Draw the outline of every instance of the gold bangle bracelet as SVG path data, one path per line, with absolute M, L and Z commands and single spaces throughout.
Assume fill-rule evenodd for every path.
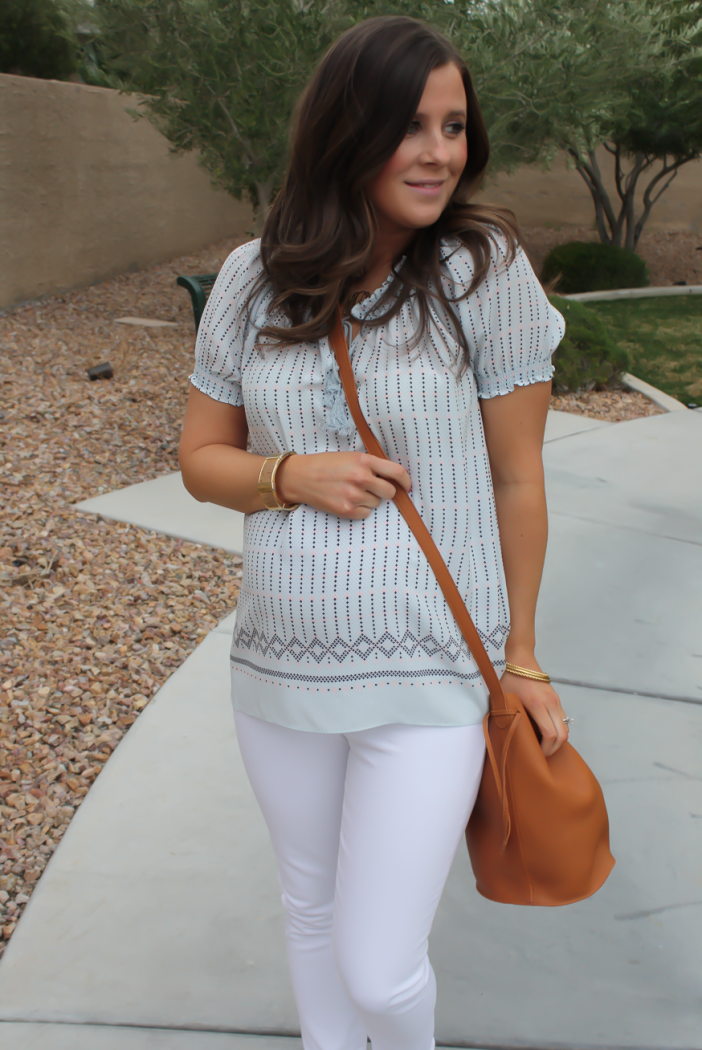
M 293 451 L 287 451 L 277 456 L 267 457 L 262 465 L 258 481 L 258 492 L 267 509 L 292 511 L 298 508 L 300 504 L 287 504 L 279 499 L 275 486 L 276 473 L 282 461 L 288 457 L 297 454 Z
M 536 671 L 513 664 L 508 661 L 506 663 L 506 671 L 531 680 L 547 683 L 551 682 L 550 676 L 547 673 Z

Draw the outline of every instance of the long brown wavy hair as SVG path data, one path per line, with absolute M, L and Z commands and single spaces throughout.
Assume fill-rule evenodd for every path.
M 499 230 L 506 238 L 508 263 L 517 249 L 519 234 L 512 211 L 468 202 L 482 182 L 490 155 L 488 134 L 467 66 L 450 42 L 430 26 L 409 17 L 387 16 L 368 19 L 345 32 L 326 53 L 298 103 L 292 126 L 290 159 L 284 182 L 266 221 L 261 238 L 262 282 L 271 281 L 276 293 L 272 309 L 282 308 L 290 326 L 266 325 L 260 332 L 284 343 L 318 340 L 330 331 L 337 304 L 344 301 L 352 284 L 359 280 L 374 250 L 375 228 L 372 206 L 366 195 L 367 186 L 398 148 L 415 116 L 429 73 L 452 62 L 462 75 L 467 101 L 467 162 L 451 199 L 436 223 L 418 230 L 400 265 L 396 259 L 392 280 L 365 324 L 380 325 L 399 312 L 410 295 L 416 294 L 419 311 L 418 338 L 430 322 L 429 298 L 440 299 L 466 355 L 469 350 L 451 303 L 471 293 L 485 278 L 491 261 L 490 242 Z M 440 267 L 440 241 L 449 236 L 457 238 L 471 251 L 475 266 L 472 285 L 449 299 L 443 290 Z

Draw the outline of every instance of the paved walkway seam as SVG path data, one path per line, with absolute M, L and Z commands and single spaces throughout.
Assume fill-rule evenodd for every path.
M 633 696 L 637 696 L 695 705 L 702 705 L 702 698 L 697 698 L 657 692 L 651 692 L 608 685 L 597 684 L 552 676 L 551 681 L 556 684 L 601 691 Z
M 71 1027 L 75 1026 L 111 1029 L 126 1029 L 143 1031 L 186 1032 L 269 1038 L 278 1038 L 301 1039 L 301 1032 L 288 1029 L 264 1028 L 246 1028 L 200 1025 L 169 1025 L 161 1023 L 150 1024 L 146 1022 L 133 1023 L 116 1021 L 112 1022 L 91 1019 L 83 1021 L 60 1019 L 26 1018 L 16 1018 L 8 1019 L 0 1018 L 0 1032 L 3 1024 L 20 1024 L 35 1025 L 39 1024 Z M 568 1050 L 579 1050 L 569 1046 Z
M 481 1041 L 480 1050 L 670 1050 L 670 1047 L 666 1047 L 660 1044 L 624 1044 L 540 1042 L 538 1044 L 525 1042 L 495 1043 Z M 471 1042 L 456 1042 L 452 1043 L 436 1043 L 436 1050 L 478 1050 L 478 1044 Z M 676 1047 L 675 1050 L 701 1050 L 691 1045 L 687 1047 Z
M 651 536 L 657 539 L 664 539 L 694 546 L 702 546 L 702 541 L 641 528 L 627 524 L 595 518 L 584 515 L 572 514 L 562 510 L 549 509 L 549 517 L 560 517 L 614 529 L 626 531 L 641 535 Z

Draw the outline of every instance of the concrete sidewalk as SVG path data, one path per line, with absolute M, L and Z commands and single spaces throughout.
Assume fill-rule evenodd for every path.
M 0 1048 L 10 1050 L 99 1050 L 301 1050 L 302 1044 L 300 1038 L 255 1036 L 135 1026 L 125 1027 L 84 1024 L 13 1023 L 0 1021 Z
M 617 867 L 603 889 L 589 900 L 565 909 L 515 909 L 486 902 L 476 894 L 465 851 L 460 849 L 432 933 L 431 954 L 439 982 L 437 1040 L 442 1046 L 698 1050 L 702 1045 L 702 767 L 702 415 L 691 412 L 553 434 L 545 452 L 551 510 L 551 536 L 539 616 L 539 655 L 554 675 L 575 684 L 560 686 L 566 710 L 576 718 L 572 740 L 601 779 L 608 802 Z M 169 680 L 117 748 L 86 798 L 40 881 L 0 964 L 0 1049 L 5 1050 L 182 1050 L 298 1050 L 297 1021 L 286 969 L 280 896 L 269 840 L 239 759 L 229 699 L 227 654 L 233 617 L 228 617 Z
M 203 504 L 194 499 L 183 486 L 180 471 L 80 502 L 75 506 L 78 511 L 100 515 L 105 518 L 136 525 L 147 530 L 240 554 L 243 549 L 243 531 L 244 515 L 213 504 Z
M 78 511 L 100 515 L 105 518 L 133 524 L 149 531 L 153 531 L 240 554 L 243 549 L 243 529 L 244 515 L 212 504 L 200 504 L 185 490 L 179 471 L 80 502 L 75 506 Z M 612 425 L 611 424 L 552 410 L 548 416 L 546 442 L 556 441 L 575 434 Z

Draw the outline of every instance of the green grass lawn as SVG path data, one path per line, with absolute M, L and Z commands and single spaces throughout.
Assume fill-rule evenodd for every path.
M 584 303 L 589 308 L 596 312 L 607 326 L 613 339 L 629 351 L 632 358 L 631 373 L 684 402 L 702 405 L 702 295 L 677 296 Z

